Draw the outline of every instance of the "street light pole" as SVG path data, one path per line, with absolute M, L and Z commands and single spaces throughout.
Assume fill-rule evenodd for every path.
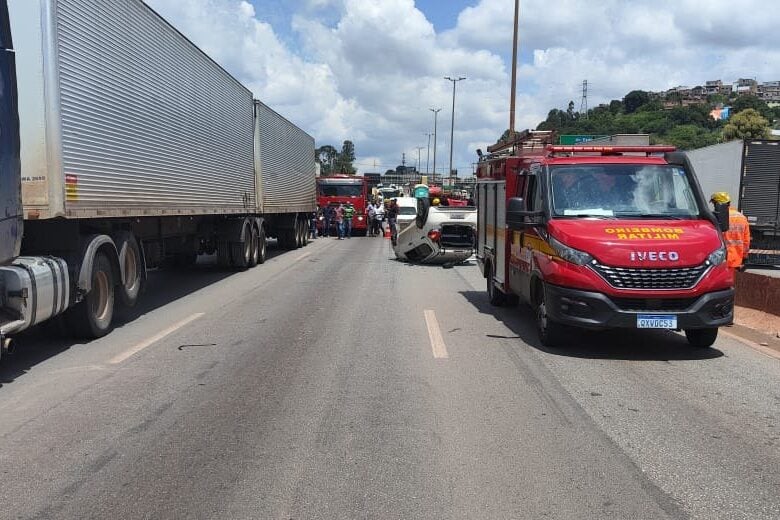
M 434 178 L 436 173 L 436 167 L 437 145 L 437 119 L 438 113 L 443 109 L 439 108 L 430 108 L 428 109 L 434 113 L 434 131 L 433 135 L 434 139 L 433 154 L 433 172 Z
M 430 133 L 425 134 L 428 138 L 427 150 L 426 167 L 426 174 L 430 173 L 429 172 L 430 160 L 430 144 L 431 136 L 434 134 Z
M 448 76 L 443 78 L 453 83 L 452 107 L 451 128 L 450 156 L 449 165 L 449 170 L 448 177 L 452 177 L 453 150 L 454 140 L 454 124 L 455 106 L 455 102 L 456 86 L 457 82 L 467 79 L 466 77 L 461 77 L 453 78 Z
M 417 152 L 418 158 L 417 169 L 418 173 L 421 169 L 421 150 L 425 147 L 417 146 L 419 147 L 415 147 L 418 153 Z

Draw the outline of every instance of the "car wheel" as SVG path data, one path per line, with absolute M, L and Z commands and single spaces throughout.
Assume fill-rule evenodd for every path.
M 703 329 L 686 329 L 685 334 L 688 341 L 691 346 L 697 348 L 709 348 L 715 343 L 718 333 L 718 328 L 707 328 Z
M 563 325 L 551 319 L 548 314 L 545 295 L 543 290 L 536 308 L 536 325 L 539 338 L 542 344 L 547 347 L 556 347 L 562 344 L 565 331 Z

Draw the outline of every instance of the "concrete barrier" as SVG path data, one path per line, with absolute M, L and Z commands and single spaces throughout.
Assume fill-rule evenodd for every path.
M 780 277 L 776 277 L 747 272 L 738 272 L 736 278 L 736 305 L 753 309 L 780 316 Z

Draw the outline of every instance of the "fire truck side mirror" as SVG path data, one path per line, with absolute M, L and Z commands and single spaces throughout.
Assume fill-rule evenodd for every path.
M 720 230 L 724 232 L 729 230 L 729 204 L 714 204 L 714 213 L 716 217 Z
M 533 226 L 541 224 L 543 221 L 544 213 L 541 211 L 528 211 L 527 206 L 524 199 L 520 197 L 513 197 L 508 200 L 506 215 L 506 223 L 510 229 L 521 229 L 527 226 Z

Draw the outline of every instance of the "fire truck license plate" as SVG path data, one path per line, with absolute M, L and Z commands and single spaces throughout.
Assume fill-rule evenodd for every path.
M 646 315 L 642 314 L 637 316 L 637 328 L 644 329 L 677 329 L 677 315 Z

